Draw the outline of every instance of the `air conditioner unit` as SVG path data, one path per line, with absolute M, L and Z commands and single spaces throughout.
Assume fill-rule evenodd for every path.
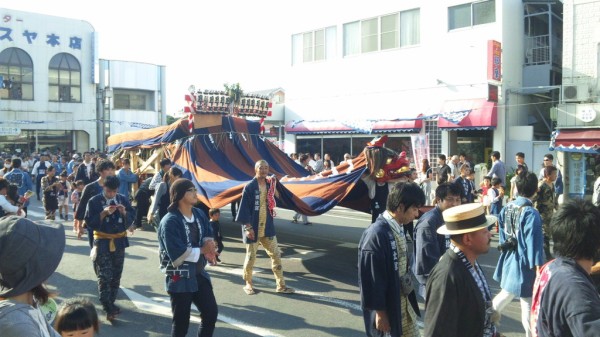
M 589 100 L 590 96 L 589 85 L 585 84 L 566 84 L 562 86 L 562 102 L 585 102 Z

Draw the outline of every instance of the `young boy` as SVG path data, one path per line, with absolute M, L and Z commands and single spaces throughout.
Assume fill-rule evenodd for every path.
M 501 185 L 502 182 L 500 178 L 492 178 L 491 183 L 491 187 L 488 191 L 488 196 L 490 203 L 490 209 L 489 211 L 490 215 L 496 215 L 496 216 L 500 213 L 503 204 L 504 190 Z
M 224 248 L 222 240 L 223 240 L 222 235 L 220 228 L 219 217 L 220 219 L 220 210 L 217 208 L 210 208 L 209 211 L 210 224 L 213 232 L 213 236 L 217 244 L 217 250 L 218 254 L 216 259 L 218 263 L 222 261 L 218 257 Z
M 68 221 L 69 200 L 69 192 L 71 189 L 71 185 L 67 179 L 68 175 L 66 170 L 63 170 L 60 174 L 59 179 L 60 177 L 60 184 L 57 195 L 58 199 L 59 215 L 62 220 Z M 64 209 L 64 215 L 62 214 Z
M 74 215 L 76 211 L 80 201 L 83 189 L 85 185 L 83 180 L 78 180 L 73 184 L 74 188 L 74 189 L 71 195 L 71 201 L 73 204 L 73 209 Z M 76 229 L 74 225 L 74 231 L 76 231 L 77 227 Z
M 55 174 L 56 170 L 53 166 L 50 166 L 45 169 L 45 176 L 42 177 L 40 181 L 41 190 L 43 194 L 43 198 L 42 199 L 44 208 L 46 212 L 45 220 L 55 220 L 55 213 L 58 208 L 58 203 L 57 194 L 59 189 L 60 183 L 58 179 Z

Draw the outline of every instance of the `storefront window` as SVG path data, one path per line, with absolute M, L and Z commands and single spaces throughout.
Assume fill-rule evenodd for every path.
M 377 137 L 375 135 L 372 137 L 352 137 L 352 151 L 349 153 L 354 157 L 358 156 L 364 149 L 368 142 L 370 142 L 373 138 Z
M 596 173 L 596 166 L 600 165 L 600 154 L 593 154 L 573 152 L 565 152 L 566 164 L 566 172 L 563 172 L 563 182 L 566 188 L 565 192 L 569 198 L 584 198 L 588 199 L 592 197 L 594 184 L 597 178 Z
M 329 154 L 335 165 L 338 165 L 343 159 L 344 154 L 350 152 L 350 146 L 351 144 L 350 137 L 346 137 L 342 138 L 323 138 L 323 154 Z
M 320 153 L 321 151 L 321 137 L 317 137 L 319 138 L 298 138 L 296 141 L 296 153 L 308 153 L 312 156 L 315 153 Z
M 467 154 L 468 160 L 476 165 L 478 164 L 487 162 L 489 156 L 486 156 L 485 149 L 493 147 L 492 140 L 492 131 L 486 130 L 473 130 L 469 131 L 457 131 L 457 153 L 451 153 L 451 155 L 458 155 L 462 153 Z
M 21 153 L 28 154 L 38 150 L 42 151 L 46 150 L 54 152 L 58 149 L 64 150 L 73 148 L 73 131 L 59 130 L 40 130 L 36 131 L 32 130 L 21 130 L 20 135 L 0 136 L 0 148 L 3 152 L 12 153 Z M 37 136 L 37 150 L 36 148 L 36 134 Z

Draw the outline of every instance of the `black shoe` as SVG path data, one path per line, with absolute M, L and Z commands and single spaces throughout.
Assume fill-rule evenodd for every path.
M 65 220 L 63 215 L 61 212 L 59 215 L 60 219 Z
M 221 263 L 221 261 L 219 257 L 217 257 L 216 260 L 217 262 Z

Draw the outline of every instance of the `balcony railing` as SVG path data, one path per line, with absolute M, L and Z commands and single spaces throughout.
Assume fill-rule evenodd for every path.
M 536 65 L 547 64 L 551 62 L 550 43 L 550 35 L 540 35 L 538 36 L 526 37 L 525 44 L 525 65 Z

